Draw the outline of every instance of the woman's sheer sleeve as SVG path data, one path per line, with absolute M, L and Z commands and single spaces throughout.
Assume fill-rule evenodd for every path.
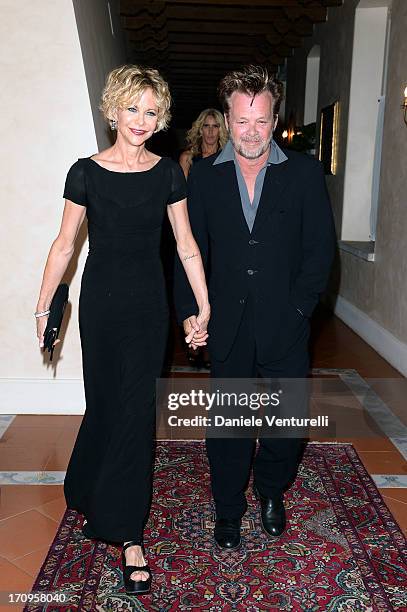
M 180 166 L 177 162 L 172 161 L 170 170 L 171 174 L 171 182 L 170 193 L 169 197 L 167 201 L 167 205 L 171 205 L 176 203 L 186 198 L 187 194 L 187 189 L 186 180 L 183 172 Z
M 71 167 L 67 175 L 63 196 L 64 198 L 82 206 L 87 206 L 86 181 L 84 164 L 83 164 L 82 160 L 77 160 Z

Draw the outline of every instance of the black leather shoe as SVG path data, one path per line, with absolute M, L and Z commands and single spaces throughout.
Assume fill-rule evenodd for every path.
M 241 526 L 241 519 L 233 519 L 217 518 L 216 520 L 214 532 L 214 537 L 217 544 L 220 548 L 228 550 L 235 550 L 240 546 L 241 542 L 240 528 Z
M 255 485 L 253 488 L 255 495 L 260 502 L 261 510 L 261 521 L 262 527 L 266 534 L 272 537 L 278 537 L 283 533 L 286 525 L 286 515 L 282 495 L 274 498 L 267 498 L 262 496 L 257 489 Z

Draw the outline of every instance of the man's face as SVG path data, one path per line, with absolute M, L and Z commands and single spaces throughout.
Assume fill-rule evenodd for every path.
M 273 115 L 274 100 L 270 92 L 266 91 L 254 96 L 249 94 L 238 92 L 234 92 L 229 99 L 229 115 L 225 118 L 231 140 L 236 151 L 242 156 L 248 159 L 255 159 L 259 157 L 268 150 L 273 133 L 277 123 L 277 119 Z

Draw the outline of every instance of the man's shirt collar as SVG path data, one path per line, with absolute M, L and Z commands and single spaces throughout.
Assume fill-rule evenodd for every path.
M 273 139 L 271 141 L 270 151 L 266 165 L 275 164 L 280 164 L 288 159 L 286 155 Z M 231 140 L 228 140 L 225 146 L 212 164 L 215 165 L 230 161 L 235 161 L 235 152 Z

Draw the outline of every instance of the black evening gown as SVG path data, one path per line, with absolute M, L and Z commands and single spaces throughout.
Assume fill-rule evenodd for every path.
M 70 168 L 66 181 L 64 197 L 87 208 L 89 239 L 89 251 L 82 279 L 79 307 L 79 318 L 83 363 L 86 409 L 67 470 L 64 487 L 67 506 L 85 515 L 88 533 L 99 539 L 118 542 L 141 538 L 144 525 L 150 508 L 155 424 L 155 383 L 161 372 L 168 332 L 168 308 L 160 252 L 160 238 L 166 207 L 186 197 L 186 184 L 181 168 L 169 158 L 163 157 L 151 170 L 125 173 L 109 171 L 90 158 L 80 159 Z

